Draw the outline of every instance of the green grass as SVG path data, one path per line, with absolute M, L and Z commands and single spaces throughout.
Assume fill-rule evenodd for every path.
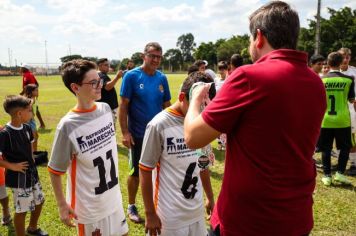
M 345 187 L 339 186 L 325 187 L 321 184 L 320 177 L 321 176 L 318 172 L 317 185 L 314 196 L 314 210 L 315 226 L 312 235 L 356 235 L 356 191 L 355 187 Z M 50 152 L 56 126 L 62 116 L 64 116 L 75 103 L 75 98 L 64 86 L 59 76 L 43 77 L 39 76 L 40 90 L 39 105 L 41 113 L 46 125 L 46 130 L 39 130 L 39 150 L 46 150 Z M 40 220 L 40 227 L 46 230 L 52 235 L 64 236 L 69 235 L 75 235 L 75 229 L 70 229 L 63 225 L 59 220 L 58 212 L 51 186 L 48 173 L 45 166 L 40 166 L 39 171 L 40 177 L 46 197 L 46 200 Z M 124 208 L 126 209 L 127 205 L 127 193 L 126 182 L 128 170 L 127 151 L 121 144 L 121 135 L 119 130 L 117 134 L 119 146 L 119 169 L 121 190 L 123 195 Z M 216 199 L 220 190 L 224 167 L 224 162 L 223 153 L 215 150 L 216 156 L 216 163 L 211 169 L 211 176 L 215 197 Z M 1 101 L 5 95 L 12 94 L 18 94 L 21 89 L 21 77 L 0 77 L 0 87 Z M 184 78 L 182 74 L 173 74 L 168 76 L 173 103 L 176 99 L 178 89 Z M 143 225 L 136 225 L 129 222 L 129 235 L 134 236 L 143 235 L 144 229 Z M 0 226 L 0 235 L 14 235 L 13 230 L 13 226 L 7 227 Z M 9 117 L 0 106 L 0 124 L 8 123 Z M 141 194 L 139 190 L 137 201 L 140 212 L 143 216 L 143 206 Z M 353 186 L 356 186 L 356 178 L 350 178 L 353 182 Z M 116 86 L 118 92 L 120 84 Z M 12 199 L 11 193 L 9 192 L 10 200 Z M 12 201 L 10 205 L 12 210 Z M 320 159 L 320 155 L 316 158 Z

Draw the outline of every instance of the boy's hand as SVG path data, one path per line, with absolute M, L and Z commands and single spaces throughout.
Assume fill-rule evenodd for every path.
M 146 235 L 148 233 L 149 236 L 156 236 L 161 234 L 161 230 L 162 226 L 161 221 L 157 214 L 156 213 L 152 213 L 150 214 L 146 214 L 145 231 Z
M 20 173 L 25 173 L 25 172 L 28 168 L 28 162 L 21 162 L 19 163 L 9 163 L 8 168 L 9 169 L 13 171 L 22 172 Z
M 208 215 L 207 218 L 207 220 L 210 220 L 211 215 L 213 211 L 214 205 L 214 203 L 215 205 L 214 200 L 211 200 L 207 199 L 206 202 L 205 206 L 207 215 Z
M 59 208 L 60 220 L 66 225 L 70 227 L 74 227 L 76 226 L 72 220 L 73 218 L 76 219 L 77 219 L 77 216 L 72 208 L 67 204 L 64 205 L 60 207 Z

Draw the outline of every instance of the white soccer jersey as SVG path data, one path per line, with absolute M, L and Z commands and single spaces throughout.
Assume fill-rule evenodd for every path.
M 351 119 L 351 123 L 352 133 L 356 133 L 356 113 L 353 104 L 349 103 L 348 102 L 350 114 Z M 356 78 L 356 67 L 350 66 L 348 66 L 348 68 L 346 71 L 342 71 L 340 72 L 346 75 L 351 76 L 353 77 L 355 82 Z M 356 85 L 354 88 L 356 95 Z
M 140 168 L 144 170 L 153 170 L 154 201 L 157 213 L 162 221 L 162 228 L 167 229 L 178 229 L 198 221 L 204 219 L 203 192 L 200 176 L 201 167 L 205 166 L 209 164 L 208 158 L 204 159 L 199 162 L 197 152 L 188 148 L 184 141 L 184 133 L 183 126 L 184 118 L 172 110 L 164 110 L 154 117 L 151 122 L 147 125 L 143 142 L 140 163 Z
M 57 127 L 50 161 L 48 165 L 49 171 L 56 174 L 62 174 L 68 171 L 67 182 L 67 201 L 75 211 L 78 216 L 78 223 L 84 224 L 88 224 L 96 222 L 110 215 L 122 206 L 122 199 L 118 177 L 118 160 L 116 139 L 110 106 L 104 103 L 96 103 L 95 107 L 88 111 L 72 111 L 62 118 Z

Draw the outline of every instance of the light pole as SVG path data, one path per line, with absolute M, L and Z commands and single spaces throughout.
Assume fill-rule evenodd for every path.
M 48 61 L 47 46 L 47 42 L 45 39 L 45 56 L 46 70 L 46 76 L 48 76 L 48 68 L 49 70 L 48 65 Z
M 315 42 L 315 46 L 314 55 L 320 54 L 320 12 L 321 4 L 321 0 L 318 0 L 316 23 L 316 27 Z

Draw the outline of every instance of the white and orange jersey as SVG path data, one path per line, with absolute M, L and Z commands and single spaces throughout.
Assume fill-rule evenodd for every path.
M 49 171 L 56 174 L 63 174 L 68 171 L 67 184 L 67 201 L 75 211 L 78 216 L 78 223 L 84 224 L 88 224 L 96 222 L 110 215 L 117 210 L 122 203 L 122 198 L 118 178 L 118 163 L 117 146 L 113 121 L 110 107 L 104 103 L 97 103 L 92 109 L 84 111 L 80 110 L 73 110 L 63 117 L 57 127 L 52 150 L 51 157 L 48 167 Z
M 139 165 L 141 169 L 148 171 L 154 170 L 153 175 L 154 200 L 156 211 L 162 222 L 162 228 L 167 229 L 178 229 L 198 221 L 204 219 L 203 196 L 203 190 L 200 177 L 200 171 L 209 164 L 209 159 L 204 159 L 199 162 L 197 152 L 188 148 L 184 140 L 184 131 L 183 127 L 184 117 L 180 114 L 173 110 L 168 109 L 161 112 L 152 119 L 147 126 L 143 142 L 140 163 Z

